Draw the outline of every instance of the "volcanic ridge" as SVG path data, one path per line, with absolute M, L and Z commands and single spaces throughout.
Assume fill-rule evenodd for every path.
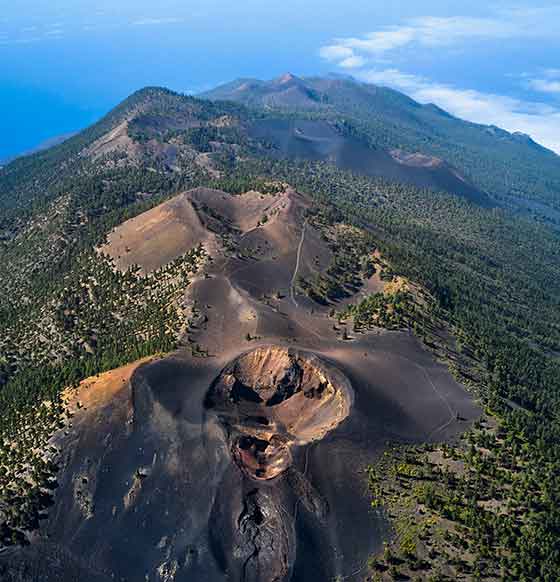
M 236 195 L 201 187 L 184 193 L 116 227 L 97 251 L 111 259 L 117 270 L 140 269 L 146 276 L 196 247 L 204 248 L 205 261 L 196 275 L 184 282 L 182 305 L 186 318 L 178 351 L 116 374 L 82 384 L 72 399 L 89 405 L 72 407 L 73 421 L 53 439 L 63 453 L 55 502 L 32 545 L 12 552 L 10 560 L 44 572 L 42 580 L 77 580 L 220 581 L 224 579 L 261 582 L 328 580 L 338 575 L 357 581 L 370 555 L 381 548 L 388 527 L 381 512 L 372 512 L 364 483 L 364 469 L 382 453 L 388 440 L 409 443 L 451 438 L 480 412 L 468 394 L 408 330 L 386 330 L 374 325 L 358 330 L 332 314 L 366 298 L 372 290 L 389 293 L 391 286 L 379 278 L 383 264 L 373 243 L 360 229 L 327 221 L 319 207 L 286 184 L 276 184 L 275 194 L 251 191 Z

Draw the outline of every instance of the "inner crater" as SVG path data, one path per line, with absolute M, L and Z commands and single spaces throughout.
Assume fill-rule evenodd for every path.
M 281 474 L 292 463 L 292 450 L 294 446 L 302 446 L 321 439 L 340 424 L 349 414 L 353 399 L 351 383 L 341 371 L 312 353 L 280 346 L 262 346 L 242 355 L 225 367 L 210 387 L 206 400 L 206 408 L 217 414 L 227 433 L 234 460 L 247 475 L 258 480 L 269 480 Z

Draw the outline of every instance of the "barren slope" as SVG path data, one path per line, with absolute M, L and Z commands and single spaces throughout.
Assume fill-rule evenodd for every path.
M 467 393 L 410 333 L 377 329 L 344 337 L 329 310 L 301 294 L 299 280 L 321 276 L 332 262 L 336 250 L 328 241 L 328 232 L 310 215 L 311 202 L 291 189 L 273 196 L 252 192 L 237 196 L 202 188 L 181 195 L 115 229 L 103 251 L 113 256 L 119 269 L 136 263 L 146 271 L 159 267 L 194 245 L 207 245 L 212 257 L 202 276 L 190 284 L 185 295 L 191 316 L 183 348 L 173 355 L 84 384 L 72 398 L 87 406 L 76 410 L 74 426 L 56 436 L 65 454 L 55 505 L 34 544 L 22 553 L 10 556 L 36 568 L 46 553 L 63 556 L 59 580 L 70 581 L 78 570 L 82 579 L 243 581 L 330 580 L 339 575 L 348 580 L 361 580 L 369 555 L 380 548 L 387 532 L 383 514 L 371 511 L 362 471 L 383 451 L 387 441 L 416 442 L 451 438 L 479 411 Z M 382 288 L 377 274 L 344 301 L 355 300 L 366 289 Z
M 272 119 L 265 119 L 254 122 L 250 128 L 250 135 L 273 145 L 272 156 L 319 161 L 327 161 L 341 168 L 362 174 L 410 184 L 420 187 L 450 192 L 487 207 L 491 203 L 487 195 L 463 177 L 452 167 L 438 158 L 419 154 L 407 154 L 399 150 L 387 151 L 381 148 L 372 149 L 354 137 L 340 135 L 331 125 L 323 121 Z

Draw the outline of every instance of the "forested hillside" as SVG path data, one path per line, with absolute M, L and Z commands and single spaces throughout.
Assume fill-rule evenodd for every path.
M 251 120 L 279 114 L 231 103 L 198 100 L 161 89 L 139 91 L 93 127 L 50 150 L 17 160 L 0 170 L 0 428 L 1 438 L 0 509 L 22 504 L 26 520 L 33 521 L 43 500 L 36 485 L 32 502 L 25 498 L 24 487 L 11 485 L 27 462 L 26 444 L 34 422 L 44 423 L 43 442 L 57 423 L 49 413 L 38 415 L 40 403 L 48 399 L 57 412 L 59 391 L 85 377 L 149 353 L 175 348 L 180 326 L 176 285 L 193 274 L 204 257 L 203 251 L 185 257 L 146 279 L 134 272 L 119 275 L 97 249 L 113 226 L 194 185 L 218 186 L 234 195 L 254 188 L 264 193 L 280 181 L 310 195 L 330 219 L 368 229 L 394 273 L 421 285 L 436 299 L 435 315 L 454 329 L 457 350 L 471 357 L 484 373 L 471 384 L 497 429 L 484 435 L 476 433 L 469 455 L 454 449 L 467 466 L 463 479 L 436 477 L 437 489 L 426 503 L 433 512 L 459 524 L 467 550 L 481 557 L 480 577 L 555 581 L 560 562 L 560 240 L 550 209 L 560 209 L 560 158 L 521 137 L 457 120 L 431 106 L 421 106 L 395 92 L 348 81 L 313 79 L 298 87 L 316 107 L 306 107 L 308 115 L 326 117 L 343 131 L 358 135 L 373 147 L 399 148 L 440 156 L 460 169 L 505 206 L 486 209 L 454 195 L 354 174 L 327 163 L 273 159 L 266 153 L 271 145 L 250 137 L 247 128 Z M 545 221 L 511 212 L 516 197 L 544 204 Z M 274 101 L 290 115 L 302 114 L 297 99 L 287 111 L 285 103 Z M 472 500 L 484 497 L 492 508 L 473 510 Z M 1 531 L 5 543 L 23 541 L 12 531 Z M 231 97 L 231 87 L 213 96 Z M 255 108 L 260 99 L 242 99 Z M 48 466 L 44 471 L 49 479 L 55 468 Z
M 451 164 L 483 190 L 503 203 L 558 222 L 560 179 L 560 157 L 521 134 L 512 134 L 497 127 L 479 125 L 461 120 L 432 105 L 421 105 L 403 94 L 391 89 L 340 78 L 300 78 L 288 76 L 268 82 L 244 79 L 217 88 L 202 96 L 213 99 L 229 99 L 254 107 L 261 107 L 286 113 L 295 111 L 306 112 L 310 117 L 332 119 L 339 123 L 347 133 L 358 136 L 373 146 L 389 149 L 401 149 L 411 153 L 419 152 L 439 157 Z

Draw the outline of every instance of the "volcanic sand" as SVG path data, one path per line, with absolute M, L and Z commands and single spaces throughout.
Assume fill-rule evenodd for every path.
M 249 128 L 249 132 L 252 137 L 270 144 L 274 144 L 274 148 L 267 150 L 267 154 L 280 158 L 303 159 L 333 163 L 340 168 L 368 176 L 380 177 L 388 180 L 411 184 L 420 188 L 428 188 L 438 191 L 446 191 L 465 198 L 483 206 L 492 206 L 490 198 L 462 176 L 450 165 L 438 158 L 417 153 L 409 154 L 397 149 L 389 151 L 379 148 L 372 148 L 356 137 L 342 135 L 326 121 L 317 120 L 269 118 L 255 121 Z
M 77 560 L 85 555 L 108 580 L 213 580 L 280 581 L 329 580 L 340 574 L 347 580 L 363 580 L 368 556 L 382 547 L 388 528 L 380 512 L 370 509 L 365 470 L 391 442 L 416 443 L 454 438 L 481 412 L 470 396 L 410 333 L 377 330 L 342 341 L 325 309 L 290 291 L 300 248 L 298 273 L 310 275 L 327 266 L 332 254 L 320 234 L 305 218 L 310 202 L 292 190 L 268 198 L 254 192 L 238 198 L 200 188 L 124 224 L 110 236 L 111 253 L 127 244 L 136 263 L 146 271 L 201 242 L 212 241 L 211 260 L 186 291 L 185 300 L 196 307 L 198 318 L 182 348 L 169 357 L 139 365 L 129 377 L 114 378 L 118 388 L 103 388 L 96 398 L 86 394 L 96 386 L 80 388 L 79 400 L 97 404 L 77 411 L 73 428 L 57 437 L 63 444 L 64 461 L 55 503 L 39 540 L 24 555 L 43 554 L 46 545 Z M 227 253 L 221 245 L 225 235 L 235 238 L 237 247 L 253 253 Z M 208 351 L 209 357 L 194 357 L 188 346 L 197 343 Z M 160 249 L 156 261 L 150 246 Z M 170 227 L 178 238 L 168 237 Z

